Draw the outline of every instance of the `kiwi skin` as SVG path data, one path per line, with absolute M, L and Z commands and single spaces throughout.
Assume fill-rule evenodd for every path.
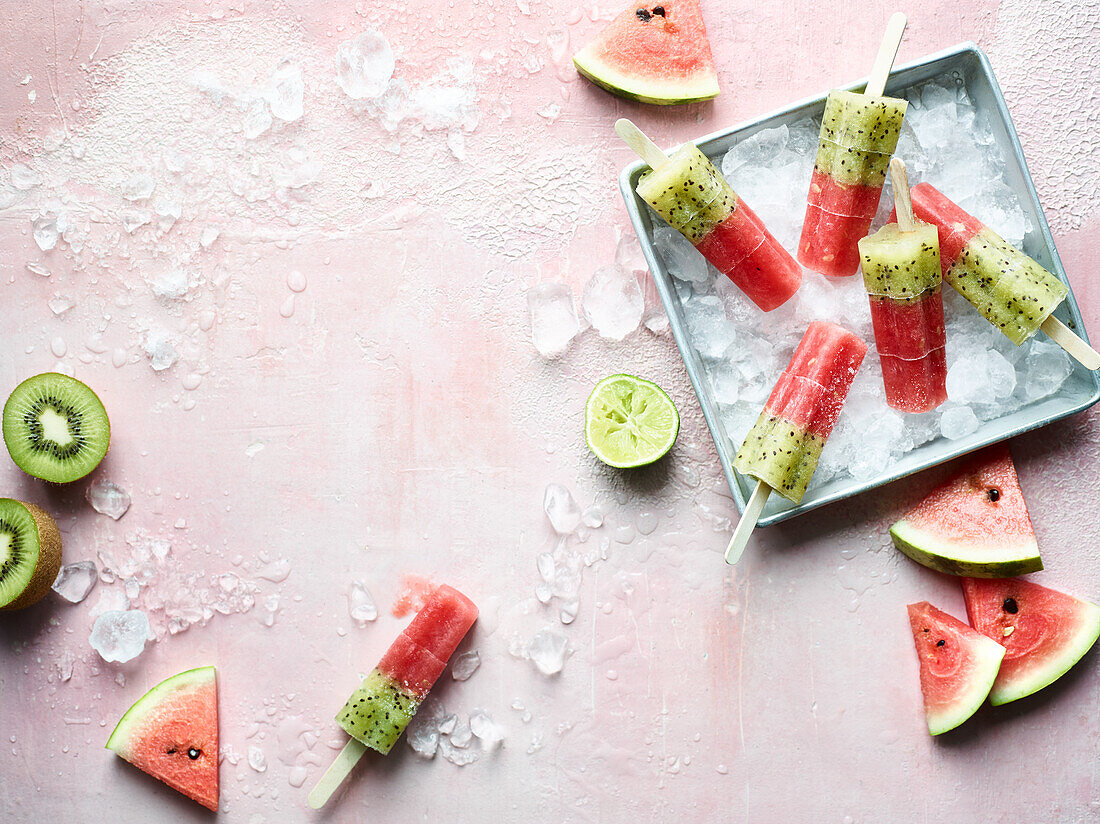
M 55 521 L 49 513 L 34 504 L 19 501 L 29 512 L 34 520 L 38 531 L 39 555 L 33 575 L 23 592 L 0 610 L 18 610 L 31 605 L 42 599 L 49 591 L 58 574 L 62 559 L 62 543 L 60 533 Z

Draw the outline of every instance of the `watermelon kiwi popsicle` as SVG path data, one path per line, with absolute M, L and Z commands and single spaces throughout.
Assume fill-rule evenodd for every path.
M 670 225 L 686 237 L 707 260 L 729 278 L 763 311 L 772 311 L 793 296 L 801 284 L 802 270 L 792 257 L 768 231 L 759 218 L 736 194 L 720 172 L 695 145 L 687 143 L 668 157 L 627 119 L 616 122 L 616 131 L 650 166 L 652 171 L 642 177 L 636 192 Z
M 449 658 L 477 619 L 478 610 L 471 600 L 451 586 L 443 585 L 436 589 L 412 621 L 393 643 L 374 669 L 351 695 L 335 719 L 352 738 L 309 795 L 309 804 L 315 809 L 321 808 L 369 747 L 386 755 L 402 734 L 433 685 L 445 669 Z
M 725 555 L 727 563 L 736 563 L 772 490 L 795 503 L 800 503 L 815 470 L 826 441 L 837 420 L 853 380 L 866 354 L 867 346 L 858 336 L 835 324 L 819 321 L 810 324 L 796 350 L 788 367 L 780 376 L 762 412 L 736 455 L 734 469 L 758 480 Z
M 1051 314 L 1068 294 L 1068 287 L 1033 259 L 1010 245 L 982 222 L 966 212 L 925 181 L 911 190 L 913 212 L 918 219 L 937 227 L 943 278 L 961 294 L 989 321 L 1017 345 L 1021 345 L 1040 329 L 1089 369 L 1100 369 L 1100 355 Z
M 898 13 L 891 17 L 864 94 L 832 89 L 827 97 L 820 133 L 818 150 L 807 199 L 806 213 L 797 252 L 799 261 L 808 268 L 828 276 L 850 276 L 858 271 L 860 258 L 857 242 L 868 233 L 877 209 L 889 161 L 896 147 L 907 106 L 907 101 L 882 96 L 906 23 L 905 15 Z
M 869 300 L 876 345 L 881 363 L 887 404 L 900 411 L 918 413 L 931 411 L 946 401 L 946 338 L 941 288 L 941 270 L 937 229 L 932 225 L 917 223 L 913 217 L 904 163 L 896 157 L 890 164 L 899 221 L 886 225 L 873 235 L 859 240 L 862 273 Z

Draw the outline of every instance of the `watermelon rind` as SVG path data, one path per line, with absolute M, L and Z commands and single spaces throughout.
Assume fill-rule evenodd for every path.
M 954 706 L 939 713 L 929 713 L 926 717 L 929 731 L 932 736 L 937 736 L 954 729 L 973 716 L 989 695 L 996 678 L 1006 650 L 995 642 L 981 635 L 979 640 L 974 638 L 972 649 L 978 666 L 976 673 L 967 690 L 959 696 Z
M 990 693 L 990 702 L 994 705 L 1002 705 L 1028 696 L 1044 688 L 1060 678 L 1078 662 L 1100 638 L 1100 606 L 1084 601 L 1080 601 L 1080 626 L 1071 641 L 1065 645 L 1062 655 L 1050 661 L 1048 666 L 1033 672 L 1026 678 L 1019 678 L 1012 682 L 996 684 Z
M 916 562 L 941 573 L 969 577 L 998 578 L 1014 577 L 1042 570 L 1043 566 L 1036 541 L 1032 540 L 1013 545 L 1001 542 L 996 545 L 976 545 L 970 542 L 946 539 L 903 518 L 890 528 L 891 537 L 897 549 Z
M 130 707 L 116 725 L 105 746 L 125 759 L 131 752 L 131 744 L 133 733 L 160 705 L 164 698 L 178 691 L 187 691 L 196 687 L 204 687 L 216 679 L 216 667 L 208 666 L 182 672 L 163 681 L 148 691 Z
M 716 75 L 711 72 L 701 73 L 698 78 L 678 78 L 673 81 L 663 81 L 653 78 L 642 78 L 629 75 L 609 65 L 599 57 L 595 43 L 581 49 L 573 58 L 574 66 L 581 75 L 597 85 L 618 96 L 644 103 L 659 105 L 677 105 L 703 101 L 715 98 L 720 92 Z

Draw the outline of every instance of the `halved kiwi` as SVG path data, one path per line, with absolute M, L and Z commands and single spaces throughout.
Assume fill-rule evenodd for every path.
M 84 477 L 98 466 L 108 450 L 110 439 L 110 426 L 106 410 L 96 394 L 82 382 L 60 373 L 44 373 L 26 380 L 16 388 L 4 406 L 2 422 L 3 437 L 13 461 L 25 472 L 40 479 L 56 483 L 66 483 Z
M 48 593 L 58 574 L 62 556 L 62 542 L 56 522 L 48 513 L 35 505 L 0 497 L 0 610 L 20 609 L 35 603 Z

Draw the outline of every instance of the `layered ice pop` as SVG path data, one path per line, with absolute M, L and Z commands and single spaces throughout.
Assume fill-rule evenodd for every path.
M 798 260 L 809 269 L 831 276 L 848 276 L 858 271 L 860 258 L 857 242 L 867 234 L 878 207 L 888 165 L 898 141 L 907 105 L 906 100 L 834 90 L 828 94 L 819 137 L 819 145 L 807 199 L 806 213 L 798 249 Z
M 873 235 L 860 240 L 858 244 L 865 287 L 868 293 L 876 346 L 882 368 L 885 393 L 888 405 L 901 411 L 919 413 L 930 411 L 946 401 L 946 338 L 941 288 L 941 271 L 938 235 L 935 226 L 914 221 L 908 198 L 909 191 L 903 163 L 896 158 L 891 165 L 895 187 L 895 199 L 898 204 L 898 222 L 888 224 Z
M 685 236 L 708 261 L 729 278 L 763 311 L 775 309 L 795 294 L 801 284 L 802 270 L 788 251 L 772 236 L 756 214 L 739 198 L 720 172 L 696 146 L 689 142 L 664 161 L 647 159 L 653 171 L 642 178 L 636 191 L 666 222 Z
M 423 700 L 446 667 L 449 658 L 477 619 L 478 610 L 471 600 L 451 586 L 443 585 L 436 589 L 412 621 L 393 643 L 377 665 L 352 694 L 336 717 L 337 722 L 352 738 L 309 796 L 310 806 L 321 807 L 368 747 L 386 755 L 405 730 Z
M 1029 256 L 1011 246 L 991 229 L 959 207 L 926 181 L 911 189 L 913 211 L 917 218 L 937 227 L 943 279 L 964 296 L 981 314 L 1018 346 L 1035 334 L 1068 293 L 1068 287 Z
M 867 351 L 867 346 L 858 336 L 835 324 L 819 321 L 810 324 L 785 371 L 781 374 L 761 414 L 749 433 L 736 456 L 734 466 L 740 473 L 757 479 L 794 503 L 800 503 L 814 472 L 826 441 L 836 422 L 854 377 Z

